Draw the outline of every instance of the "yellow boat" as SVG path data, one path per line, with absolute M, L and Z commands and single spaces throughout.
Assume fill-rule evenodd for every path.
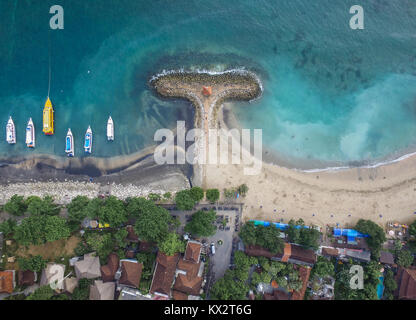
M 50 97 L 48 97 L 43 110 L 43 132 L 47 135 L 53 135 L 54 133 L 54 123 L 53 114 L 54 112 L 52 104 L 49 98 Z

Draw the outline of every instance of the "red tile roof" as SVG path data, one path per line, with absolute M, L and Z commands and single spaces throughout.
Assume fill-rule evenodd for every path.
M 398 285 L 397 293 L 398 299 L 409 300 L 416 300 L 416 269 L 411 269 L 409 268 L 407 269 L 400 267 L 397 275 L 396 278 Z
M 131 287 L 135 287 L 137 288 L 139 287 L 143 266 L 141 263 L 130 261 L 121 261 L 121 276 L 118 283 L 123 284 Z
M 107 282 L 114 281 L 114 278 L 119 266 L 119 259 L 117 254 L 115 253 L 111 253 L 108 258 L 108 260 L 107 265 L 102 266 L 101 269 L 102 278 L 103 282 Z
M 157 292 L 165 295 L 170 296 L 171 287 L 175 276 L 176 266 L 178 262 L 179 258 L 179 254 L 177 253 L 172 256 L 167 256 L 159 251 L 157 255 L 156 262 L 157 262 L 154 274 L 150 291 L 153 294 Z
M 0 271 L 0 293 L 12 293 L 14 289 L 14 272 L 9 270 L 5 271 Z
M 188 295 L 179 291 L 173 290 L 172 295 L 173 299 L 176 300 L 188 300 Z
M 262 256 L 270 259 L 273 258 L 281 259 L 282 262 L 301 262 L 309 264 L 314 264 L 316 261 L 316 255 L 314 251 L 302 248 L 301 246 L 285 243 L 284 252 L 279 254 L 273 254 L 268 250 L 256 245 L 254 247 L 253 245 L 245 246 L 245 253 L 250 256 Z M 297 261 L 290 261 L 295 260 Z
M 202 247 L 203 246 L 199 243 L 188 241 L 185 252 L 184 259 L 193 262 L 198 263 L 200 259 L 200 255 Z
M 173 288 L 184 293 L 191 295 L 199 295 L 202 284 L 203 278 L 198 276 L 199 269 L 200 267 L 200 263 L 194 263 L 184 260 L 180 260 L 176 268 L 183 271 L 187 273 L 186 275 L 179 273 L 177 277 Z

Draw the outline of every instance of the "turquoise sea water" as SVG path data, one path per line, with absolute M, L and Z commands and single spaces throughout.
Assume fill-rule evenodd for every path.
M 9 115 L 13 116 L 17 129 L 18 144 L 10 147 L 5 141 L 5 130 L 0 129 L 0 157 L 43 153 L 64 155 L 64 141 L 67 128 L 71 126 L 76 146 L 76 156 L 84 156 L 82 147 L 85 131 L 90 124 L 94 133 L 93 156 L 107 156 L 129 154 L 152 144 L 155 130 L 174 126 L 177 119 L 192 119 L 192 110 L 187 103 L 164 101 L 154 97 L 147 84 L 148 78 L 164 69 L 194 68 L 219 70 L 244 67 L 259 74 L 265 89 L 262 99 L 250 104 L 234 104 L 232 108 L 242 126 L 248 128 L 262 128 L 264 145 L 286 159 L 291 159 L 301 165 L 314 160 L 324 167 L 328 163 L 374 162 L 395 157 L 416 150 L 416 0 L 390 1 L 367 0 L 363 4 L 365 11 L 365 30 L 350 30 L 349 25 L 349 8 L 357 2 L 348 0 L 284 0 L 240 1 L 162 0 L 144 1 L 108 0 L 94 1 L 66 0 L 60 1 L 65 13 L 65 30 L 49 30 L 49 9 L 56 1 L 0 0 L 0 124 L 6 124 Z M 56 113 L 56 135 L 46 138 L 41 132 L 42 110 L 48 90 L 48 72 L 50 55 L 52 74 L 51 97 Z M 33 118 L 37 131 L 36 150 L 27 150 L 24 141 L 24 130 L 29 117 Z M 116 141 L 110 144 L 106 143 L 105 130 L 106 121 L 110 113 L 114 120 Z

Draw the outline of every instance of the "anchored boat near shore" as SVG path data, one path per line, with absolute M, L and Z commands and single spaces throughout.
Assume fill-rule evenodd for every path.
M 92 131 L 90 125 L 87 130 L 85 135 L 85 139 L 84 148 L 86 153 L 90 153 L 91 155 L 92 149 Z
M 49 96 L 48 97 L 43 110 L 43 132 L 47 135 L 53 135 L 54 133 L 54 120 L 53 116 L 54 112 L 52 104 L 50 99 Z
M 68 157 L 73 157 L 74 155 L 74 142 L 73 135 L 70 128 L 69 128 L 67 133 L 66 140 L 66 147 L 65 152 L 67 153 Z
M 16 137 L 15 126 L 11 116 L 10 115 L 8 122 L 6 126 L 6 141 L 10 144 L 15 144 L 16 142 Z
M 107 123 L 107 137 L 108 141 L 113 141 L 114 139 L 114 124 L 112 119 L 111 116 L 110 116 Z
M 27 125 L 26 130 L 26 141 L 27 147 L 32 148 L 36 147 L 35 146 L 35 130 L 32 118 L 30 118 Z

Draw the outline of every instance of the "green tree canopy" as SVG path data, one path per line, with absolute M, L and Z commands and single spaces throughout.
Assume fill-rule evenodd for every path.
M 249 288 L 247 284 L 244 281 L 236 280 L 235 273 L 231 270 L 227 270 L 223 278 L 216 281 L 212 288 L 210 292 L 210 297 L 215 300 L 242 300 L 246 299 Z
M 50 285 L 44 285 L 35 290 L 33 293 L 28 296 L 27 296 L 26 300 L 49 300 L 53 297 L 54 293 L 54 291 L 51 287 Z
M 415 237 L 416 237 L 416 219 L 409 227 L 409 234 Z
M 15 228 L 14 235 L 14 239 L 19 243 L 24 245 L 35 244 L 42 244 L 46 242 L 53 241 L 69 237 L 70 231 L 64 219 L 60 217 L 56 216 L 42 215 L 33 215 L 24 219 L 23 219 L 21 224 Z
M 9 219 L 1 223 L 0 224 L 0 232 L 4 232 L 2 233 L 6 236 L 14 232 L 15 228 L 17 224 L 15 220 L 11 219 Z
M 240 237 L 245 245 L 258 245 L 268 250 L 272 253 L 275 254 L 283 252 L 284 244 L 283 240 L 280 237 L 280 233 L 279 229 L 272 225 L 266 227 L 262 225 L 255 226 L 254 221 L 250 221 L 243 225 L 240 233 Z
M 211 203 L 214 203 L 219 200 L 220 196 L 220 193 L 218 189 L 208 189 L 206 192 L 206 196 L 207 200 Z
M 71 222 L 75 222 L 80 223 L 83 219 L 87 217 L 88 213 L 88 206 L 90 202 L 89 198 L 85 196 L 78 196 L 74 198 L 73 198 L 71 202 L 69 203 L 67 207 L 68 211 L 68 220 Z
M 78 285 L 75 289 L 72 295 L 72 300 L 89 300 L 90 286 L 93 282 L 93 279 L 89 279 L 83 278 L 81 280 L 80 278 Z
M 102 234 L 100 233 L 92 232 L 86 234 L 86 242 L 90 252 L 92 251 L 96 252 L 97 256 L 99 256 L 100 260 L 100 261 L 105 262 L 107 259 L 109 254 L 114 250 L 115 244 L 111 234 L 110 233 L 106 233 Z
M 21 258 L 23 257 L 18 258 L 19 269 L 24 271 L 28 270 L 38 272 L 42 271 L 46 266 L 47 262 L 47 260 L 43 259 L 41 255 L 37 255 L 30 258 Z
M 159 245 L 159 249 L 160 251 L 168 256 L 172 256 L 176 253 L 185 251 L 185 244 L 178 236 L 175 232 L 170 232 L 166 237 Z
M 335 268 L 333 263 L 327 259 L 321 256 L 319 256 L 316 263 L 313 268 L 312 271 L 312 275 L 315 275 L 322 278 L 322 277 L 329 276 L 334 276 L 335 274 Z
M 369 247 L 372 251 L 373 255 L 377 256 L 378 255 L 382 245 L 386 240 L 385 232 L 381 227 L 372 221 L 368 220 L 360 219 L 356 225 L 355 229 L 360 232 L 364 234 L 368 234 L 370 236 L 366 240 Z
M 9 213 L 16 216 L 20 216 L 24 214 L 25 213 L 27 209 L 27 205 L 25 201 L 23 196 L 21 196 L 14 194 L 11 198 L 4 206 L 4 210 Z
M 169 232 L 169 228 L 173 220 L 168 211 L 165 209 L 154 204 L 151 206 L 147 206 L 139 215 L 134 228 L 136 233 L 142 240 L 150 242 L 154 242 L 159 243 L 163 241 Z
M 61 207 L 57 204 L 55 203 L 53 198 L 51 196 L 47 195 L 42 200 L 41 198 L 36 196 L 32 196 L 28 197 L 26 201 L 27 207 L 27 211 L 33 215 L 46 215 L 55 216 L 59 214 Z
M 193 214 L 191 220 L 185 227 L 185 231 L 190 233 L 196 236 L 207 237 L 211 236 L 211 235 L 215 234 L 216 228 L 213 223 L 216 218 L 216 213 L 212 209 L 208 211 L 198 211 Z
M 202 188 L 198 187 L 192 187 L 189 191 L 191 196 L 194 200 L 197 203 L 203 199 L 204 197 L 204 190 Z
M 245 197 L 248 191 L 248 186 L 245 184 L 240 185 L 237 189 L 237 191 L 241 196 Z
M 127 199 L 126 211 L 129 217 L 139 217 L 141 213 L 147 210 L 152 210 L 154 207 L 154 203 L 150 200 L 145 199 L 147 198 L 141 197 L 134 197 Z
M 397 263 L 398 265 L 406 268 L 410 266 L 413 263 L 414 259 L 414 258 L 410 251 L 406 250 L 400 250 L 397 256 Z
M 179 210 L 183 210 L 185 211 L 192 210 L 194 207 L 196 203 L 195 199 L 191 196 L 190 190 L 183 190 L 178 192 L 177 192 L 175 196 L 175 202 Z
M 127 221 L 127 215 L 125 206 L 123 202 L 114 196 L 110 196 L 104 199 L 96 198 L 91 200 L 87 206 L 87 210 L 89 218 L 98 219 L 102 223 L 108 223 L 112 227 L 118 227 Z

